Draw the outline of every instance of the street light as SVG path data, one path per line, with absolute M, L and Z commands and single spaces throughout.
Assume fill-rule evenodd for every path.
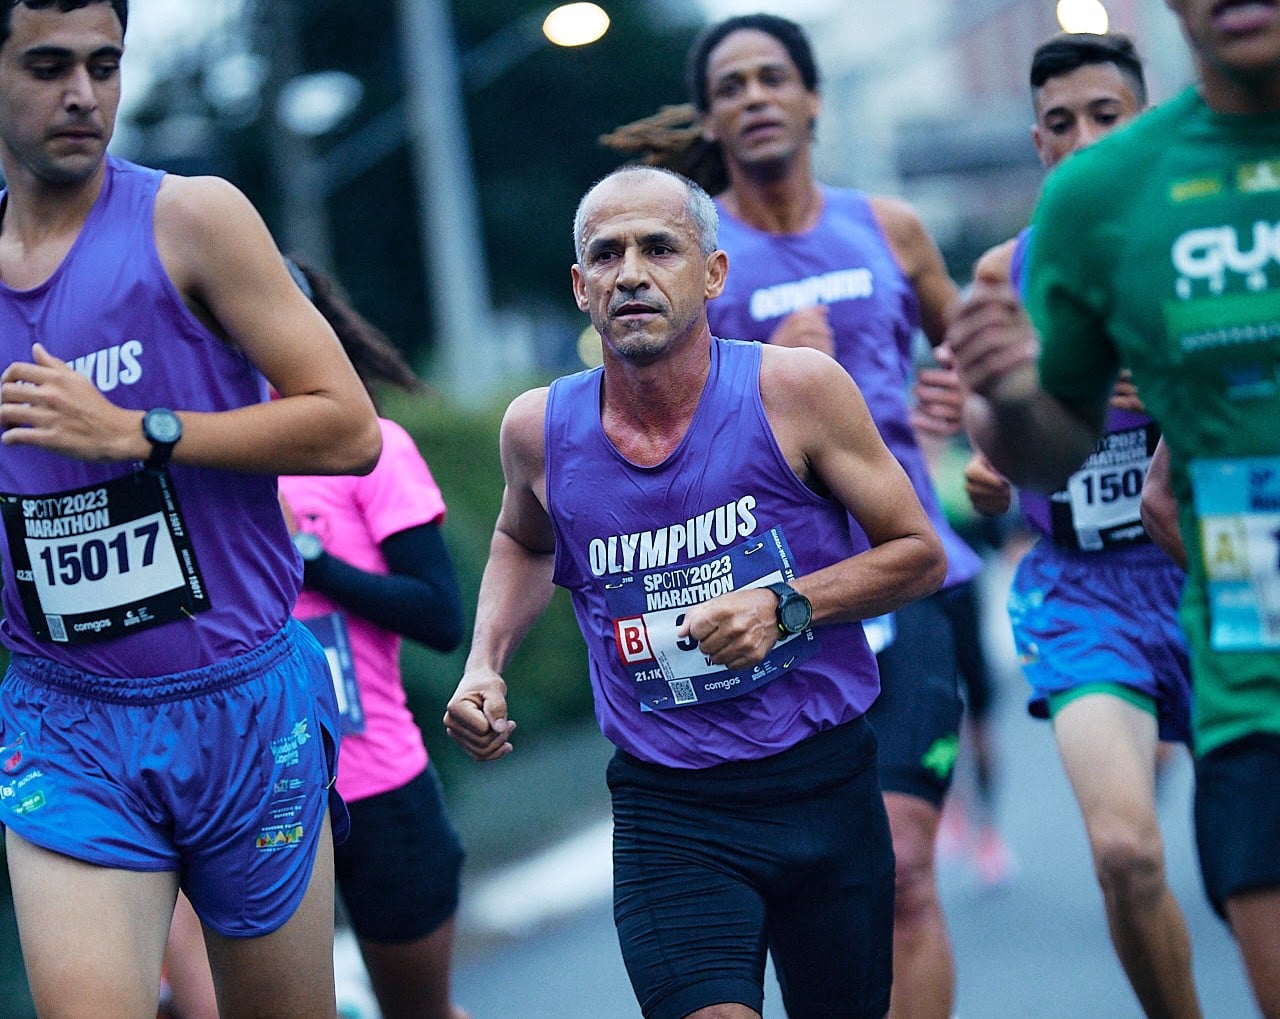
M 1059 0 L 1056 9 L 1056 13 L 1059 24 L 1065 32 L 1075 34 L 1085 33 L 1092 34 L 1104 34 L 1108 31 L 1109 21 L 1107 10 L 1099 0 Z
M 530 24 L 537 25 L 531 14 L 514 22 L 460 60 L 445 0 L 398 0 L 402 54 L 406 69 L 406 122 L 416 171 L 420 229 L 430 284 L 429 291 L 437 325 L 437 355 L 441 388 L 463 399 L 489 396 L 500 383 L 501 358 L 497 357 L 488 276 L 481 238 L 481 222 L 462 98 L 464 86 L 474 92 L 532 53 L 550 36 L 535 37 L 537 45 L 530 48 Z M 569 16 L 553 11 L 543 22 L 583 15 L 592 4 L 569 4 Z M 601 9 L 604 23 L 596 39 L 608 28 L 608 17 Z
M 535 53 L 548 43 L 568 48 L 591 44 L 606 34 L 610 22 L 609 15 L 596 3 L 568 3 L 555 8 L 545 15 L 538 11 L 532 11 L 508 23 L 461 57 L 462 80 L 466 91 L 473 92 L 483 89 L 523 60 Z

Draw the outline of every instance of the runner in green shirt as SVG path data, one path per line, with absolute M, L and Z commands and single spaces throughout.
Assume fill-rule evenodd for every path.
M 1109 389 L 1121 364 L 1130 368 L 1147 408 L 1163 427 L 1190 571 L 1181 613 L 1193 660 L 1197 769 L 1196 823 L 1203 877 L 1211 899 L 1230 921 L 1264 1015 L 1280 1018 L 1280 797 L 1274 793 L 1280 781 L 1280 8 L 1275 3 L 1168 0 L 1197 56 L 1198 85 L 1062 164 L 1045 185 L 1029 259 L 1028 318 L 1008 287 L 977 286 L 947 333 L 963 379 L 974 393 L 969 408 L 970 430 L 995 467 L 1018 483 L 1050 492 L 1082 461 L 1101 432 Z M 1033 320 L 1044 342 L 1036 375 L 1037 338 Z

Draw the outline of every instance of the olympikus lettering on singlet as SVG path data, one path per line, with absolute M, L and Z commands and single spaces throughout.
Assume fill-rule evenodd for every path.
M 1179 298 L 1187 299 L 1193 296 L 1195 282 L 1205 282 L 1212 294 L 1225 292 L 1228 273 L 1243 277 L 1249 292 L 1260 292 L 1268 287 L 1267 269 L 1273 263 L 1280 263 L 1280 224 L 1260 220 L 1253 224 L 1251 237 L 1243 238 L 1235 228 L 1229 225 L 1201 228 L 1185 232 L 1174 241 L 1171 252 L 1172 262 L 1180 277 L 1176 283 Z
M 142 376 L 142 370 L 139 358 L 144 350 L 141 342 L 134 340 L 112 346 L 75 358 L 72 364 L 73 369 L 92 381 L 102 393 L 110 392 L 120 385 L 130 385 L 139 381 Z
M 649 531 L 591 539 L 588 549 L 591 571 L 598 577 L 671 566 L 682 559 L 697 558 L 714 552 L 754 533 L 757 523 L 752 511 L 756 505 L 755 496 L 743 496 L 734 501 L 685 521 Z
M 874 295 L 874 279 L 870 268 L 859 268 L 838 270 L 800 280 L 778 284 L 754 291 L 749 300 L 749 311 L 754 321 L 764 321 L 790 314 L 795 311 L 821 304 L 830 305 L 841 301 L 865 299 Z

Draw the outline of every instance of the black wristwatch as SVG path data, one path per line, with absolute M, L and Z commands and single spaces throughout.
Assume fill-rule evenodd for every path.
M 768 585 L 768 589 L 778 596 L 777 617 L 778 629 L 782 635 L 788 636 L 801 632 L 811 625 L 813 614 L 812 606 L 807 598 L 792 588 L 789 584 L 780 582 Z
M 143 434 L 151 445 L 151 453 L 144 462 L 144 467 L 150 470 L 160 470 L 168 463 L 174 448 L 182 436 L 183 432 L 181 421 L 173 411 L 166 408 L 154 408 L 145 412 L 142 422 Z
M 323 554 L 324 548 L 321 539 L 311 532 L 297 531 L 292 536 L 292 542 L 305 564 L 315 563 Z

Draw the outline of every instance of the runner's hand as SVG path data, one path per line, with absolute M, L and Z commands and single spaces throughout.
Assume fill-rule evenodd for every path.
M 979 453 L 974 455 L 966 465 L 964 472 L 965 491 L 976 511 L 989 516 L 999 516 L 1008 511 L 1012 502 L 1012 484 L 990 464 L 986 457 Z
M 818 305 L 795 311 L 783 319 L 770 336 L 769 342 L 775 345 L 789 347 L 809 347 L 820 351 L 830 356 L 834 356 L 834 334 L 828 320 L 828 310 L 826 305 Z
M 780 633 L 777 622 L 777 596 L 767 589 L 758 588 L 731 592 L 690 608 L 677 632 L 678 637 L 692 637 L 698 644 L 700 651 L 714 663 L 732 670 L 749 669 L 762 661 L 778 640 Z
M 959 376 L 954 369 L 951 352 L 943 345 L 935 349 L 936 366 L 921 368 L 918 372 L 914 386 L 915 406 L 911 414 L 911 426 L 918 434 L 939 438 L 949 438 L 961 432 L 965 396 Z
M 1114 386 L 1109 404 L 1110 408 L 1117 410 L 1139 413 L 1145 413 L 1145 408 L 1140 399 L 1137 388 L 1132 381 L 1131 372 L 1127 369 L 1122 369 Z
M 507 717 L 506 684 L 499 674 L 489 668 L 473 667 L 467 670 L 448 704 L 443 721 L 447 733 L 467 753 L 477 761 L 497 760 L 514 750 L 509 738 L 517 725 Z
M 1039 348 L 1038 337 L 1015 292 L 1007 285 L 976 283 L 967 297 L 961 301 L 947 330 L 946 342 L 953 355 L 961 381 L 972 392 L 997 402 L 1019 403 L 1028 399 L 1038 390 L 1036 364 Z
M 116 407 L 85 377 L 37 343 L 33 345 L 31 362 L 14 361 L 0 375 L 0 439 L 6 445 L 30 445 L 85 462 L 114 462 L 145 458 L 147 445 L 141 429 L 141 413 Z

